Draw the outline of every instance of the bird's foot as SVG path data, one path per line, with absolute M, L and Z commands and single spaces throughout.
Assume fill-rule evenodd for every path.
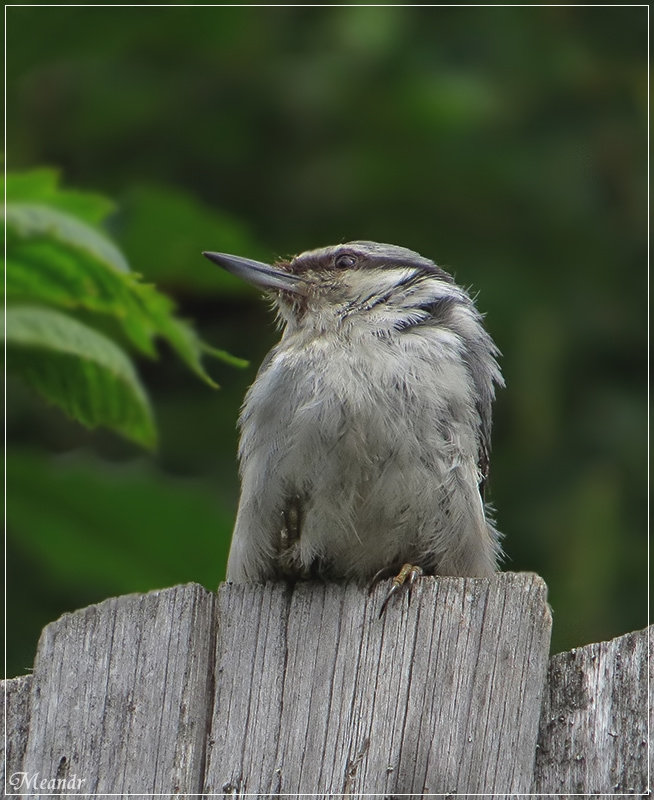
M 390 589 L 384 600 L 379 613 L 380 619 L 383 615 L 389 600 L 404 586 L 408 587 L 408 596 L 410 602 L 412 588 L 418 578 L 424 574 L 423 569 L 419 566 L 409 564 L 405 563 L 402 567 L 397 575 L 393 577 L 392 584 Z M 387 571 L 381 570 L 373 579 L 373 585 L 377 581 L 379 576 Z

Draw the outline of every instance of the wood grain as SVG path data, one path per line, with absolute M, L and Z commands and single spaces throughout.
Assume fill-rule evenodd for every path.
M 84 780 L 80 790 L 86 793 L 133 793 L 199 791 L 202 779 L 207 728 L 207 697 L 211 695 L 211 661 L 213 646 L 212 596 L 199 586 L 190 585 L 140 596 L 133 595 L 112 599 L 61 618 L 45 628 L 40 639 L 34 669 L 30 727 L 23 768 L 30 775 L 37 773 L 44 779 L 77 777 Z
M 504 574 L 492 579 L 423 578 L 409 603 L 406 596 L 389 606 L 383 620 L 377 617 L 387 584 L 378 588 L 372 596 L 354 586 L 300 584 L 292 594 L 277 586 L 228 586 L 219 591 L 218 606 L 222 632 L 218 640 L 216 694 L 204 791 L 230 794 L 303 793 L 377 793 L 522 792 L 529 791 L 549 645 L 550 621 L 544 582 L 532 574 Z
M 61 618 L 43 629 L 33 675 L 6 681 L 7 771 L 49 781 L 83 779 L 83 785 L 67 794 L 170 796 L 203 792 L 226 796 L 376 794 L 387 797 L 439 794 L 628 793 L 645 791 L 647 771 L 647 630 L 553 657 L 547 672 L 551 620 L 543 581 L 535 575 L 504 573 L 490 579 L 422 578 L 412 594 L 394 598 L 381 620 L 378 613 L 389 582 L 380 584 L 371 595 L 354 585 L 314 584 L 223 585 L 216 596 L 195 585 L 111 599 Z
M 2 695 L 2 703 L 0 703 L 0 767 L 0 787 L 10 786 L 17 786 L 21 778 L 17 775 L 22 769 L 29 731 L 32 684 L 32 675 L 27 675 L 3 681 L 0 691 Z M 3 736 L 6 730 L 7 736 Z
M 647 654 L 649 629 L 625 635 L 611 641 L 594 644 L 553 656 L 548 673 L 548 687 L 544 698 L 533 791 L 547 793 L 643 793 L 647 790 L 648 708 Z

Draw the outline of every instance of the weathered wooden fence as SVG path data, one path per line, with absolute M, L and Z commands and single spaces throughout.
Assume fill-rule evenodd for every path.
M 503 573 L 491 579 L 423 578 L 412 594 L 392 602 L 381 620 L 378 614 L 386 583 L 370 594 L 352 585 L 298 584 L 293 590 L 282 584 L 259 586 L 223 585 L 215 596 L 196 584 L 112 599 L 65 616 L 43 629 L 32 675 L 6 681 L 6 786 L 8 794 L 159 795 L 193 794 L 241 795 L 340 795 L 502 794 L 643 793 L 647 788 L 648 630 L 548 658 L 551 621 L 543 580 L 532 574 Z

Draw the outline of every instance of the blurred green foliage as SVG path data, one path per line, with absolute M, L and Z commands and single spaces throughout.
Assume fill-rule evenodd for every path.
M 491 490 L 507 553 L 506 568 L 539 571 L 549 584 L 554 616 L 554 651 L 638 629 L 646 623 L 647 93 L 647 12 L 641 7 L 128 7 L 11 7 L 7 9 L 7 157 L 10 170 L 48 164 L 61 168 L 68 185 L 109 196 L 118 203 L 108 227 L 133 269 L 176 298 L 182 316 L 194 319 L 202 338 L 251 361 L 249 371 L 218 366 L 219 394 L 189 377 L 164 347 L 156 366 L 137 355 L 138 369 L 152 399 L 161 439 L 158 455 L 147 457 L 108 433 L 88 434 L 8 381 L 9 671 L 26 671 L 40 626 L 60 613 L 113 594 L 197 579 L 213 588 L 222 577 L 237 494 L 235 422 L 242 394 L 277 333 L 258 296 L 200 258 L 204 248 L 268 259 L 336 241 L 365 238 L 403 244 L 434 258 L 474 290 L 503 356 L 507 388 L 497 400 Z
M 123 255 L 96 226 L 112 207 L 103 197 L 60 189 L 55 171 L 43 169 L 9 174 L 4 188 L 6 240 L 5 296 L 7 305 L 3 335 L 6 339 L 8 371 L 19 376 L 39 394 L 91 429 L 101 424 L 146 447 L 155 446 L 156 430 L 147 395 L 122 344 L 126 343 L 151 358 L 156 355 L 152 339 L 163 336 L 191 370 L 212 387 L 217 387 L 200 362 L 204 352 L 232 363 L 246 364 L 203 342 L 190 326 L 173 315 L 174 303 L 131 272 Z

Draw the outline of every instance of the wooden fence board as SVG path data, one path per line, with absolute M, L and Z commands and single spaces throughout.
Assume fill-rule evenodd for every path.
M 32 675 L 27 675 L 3 681 L 0 715 L 0 781 L 0 787 L 4 787 L 11 777 L 17 775 L 22 769 L 29 730 L 32 683 Z M 14 784 L 20 781 L 20 777 L 14 777 Z M 6 730 L 7 737 L 3 736 Z
M 34 669 L 30 728 L 24 760 L 24 772 L 50 780 L 83 781 L 78 790 L 87 793 L 112 793 L 200 791 L 209 713 L 205 702 L 212 689 L 210 685 L 213 639 L 212 595 L 195 584 L 140 596 L 134 595 L 115 598 L 61 618 L 44 629 L 39 645 Z
M 489 580 L 453 578 L 422 579 L 409 604 L 407 596 L 390 605 L 381 621 L 377 617 L 387 583 L 370 595 L 355 586 L 299 584 L 290 597 L 280 591 L 276 600 L 287 612 L 269 606 L 269 587 L 230 587 L 219 596 L 219 619 L 230 619 L 229 637 L 221 629 L 211 752 L 203 791 L 232 793 L 323 793 L 524 792 L 530 787 L 542 692 L 549 648 L 550 622 L 544 582 L 532 574 L 505 574 Z M 249 698 L 247 710 L 225 697 Z
M 647 790 L 648 706 L 647 654 L 649 629 L 625 635 L 611 641 L 594 644 L 556 655 L 551 660 L 548 675 L 548 688 L 544 697 L 533 791 L 547 793 L 643 793 Z
M 490 579 L 424 578 L 411 595 L 394 598 L 382 619 L 377 617 L 388 582 L 380 584 L 371 595 L 354 585 L 312 584 L 223 585 L 216 596 L 195 585 L 112 599 L 63 617 L 43 630 L 33 675 L 6 681 L 8 790 L 12 792 L 155 796 L 205 792 L 226 796 L 281 794 L 418 796 L 424 793 L 495 794 L 641 793 L 647 788 L 647 630 L 552 657 L 547 672 L 550 620 L 544 583 L 535 575 L 504 573 Z M 23 773 L 32 784 L 17 786 L 14 777 Z

